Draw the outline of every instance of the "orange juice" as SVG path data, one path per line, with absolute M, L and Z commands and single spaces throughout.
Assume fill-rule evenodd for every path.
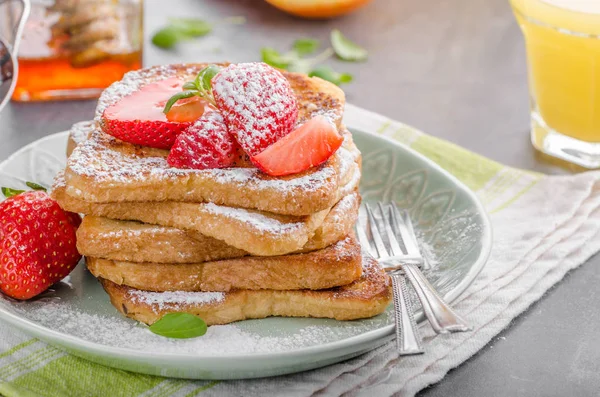
M 593 163 L 587 165 L 594 168 L 600 166 L 600 0 L 510 0 L 514 11 L 525 38 L 529 72 L 529 80 L 532 103 L 532 136 L 534 145 L 539 149 L 545 151 L 557 149 L 556 145 L 568 146 L 559 157 L 565 157 L 579 151 L 579 157 L 599 156 Z M 549 134 L 566 138 L 551 144 L 543 142 Z

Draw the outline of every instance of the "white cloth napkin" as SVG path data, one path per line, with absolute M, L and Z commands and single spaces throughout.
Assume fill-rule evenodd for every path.
M 482 188 L 477 191 L 489 211 L 493 227 L 493 247 L 490 259 L 480 275 L 453 306 L 474 328 L 472 332 L 436 336 L 427 323 L 420 328 L 425 340 L 426 354 L 398 358 L 392 342 L 357 358 L 324 368 L 288 376 L 264 379 L 221 382 L 203 393 L 210 396 L 233 395 L 256 396 L 276 395 L 287 396 L 385 396 L 389 395 L 412 396 L 424 388 L 441 380 L 449 370 L 459 365 L 482 348 L 517 316 L 538 299 L 570 270 L 580 265 L 600 249 L 600 172 L 590 172 L 573 176 L 546 176 L 500 167 L 498 173 Z M 423 135 L 401 124 L 356 107 L 348 106 L 346 124 L 369 131 L 390 131 L 409 145 Z M 458 150 L 453 145 L 445 143 L 449 151 Z M 481 163 L 492 161 L 480 158 Z

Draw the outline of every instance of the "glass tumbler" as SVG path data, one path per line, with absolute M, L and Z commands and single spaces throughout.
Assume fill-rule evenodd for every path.
M 600 0 L 510 0 L 512 7 L 525 38 L 531 101 L 531 137 L 534 147 L 540 151 L 587 168 L 600 168 Z
M 12 99 L 16 101 L 47 101 L 51 100 L 93 98 L 98 97 L 104 88 L 121 78 L 127 71 L 140 69 L 142 62 L 143 24 L 143 0 L 32 0 L 30 16 L 25 25 L 18 52 L 19 73 Z M 8 15 L 0 16 L 0 21 Z

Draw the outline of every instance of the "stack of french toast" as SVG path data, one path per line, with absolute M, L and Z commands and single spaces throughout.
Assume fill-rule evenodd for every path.
M 320 163 L 294 173 L 280 172 L 272 153 L 263 171 L 264 158 L 244 146 L 248 142 L 237 138 L 234 156 L 225 157 L 219 148 L 216 152 L 228 161 L 209 167 L 173 167 L 172 157 L 179 140 L 170 147 L 154 144 L 147 146 L 115 130 L 111 109 L 124 103 L 128 106 L 120 115 L 136 113 L 131 99 L 140 91 L 167 98 L 186 81 L 194 81 L 209 65 L 189 64 L 148 68 L 128 74 L 105 91 L 98 102 L 95 120 L 74 125 L 70 135 L 66 169 L 57 177 L 51 193 L 63 209 L 85 215 L 77 233 L 77 249 L 85 256 L 88 269 L 102 284 L 115 308 L 127 316 L 148 324 L 154 323 L 167 313 L 184 312 L 198 315 L 209 325 L 270 316 L 319 317 L 347 320 L 371 317 L 384 311 L 391 298 L 389 278 L 373 260 L 363 255 L 353 232 L 361 199 L 358 190 L 361 174 L 361 156 L 342 120 L 345 100 L 343 92 L 333 84 L 301 74 L 278 70 L 294 97 L 294 128 L 307 124 L 316 117 L 325 117 L 340 138 L 340 144 Z M 138 128 L 145 123 L 156 132 L 162 125 L 155 120 L 167 123 L 186 122 L 166 120 L 155 114 L 128 120 L 127 128 Z M 295 151 L 315 144 L 309 136 L 295 142 Z M 230 135 L 233 128 L 223 109 L 224 129 Z M 201 119 L 188 124 L 207 128 L 210 123 Z M 166 88 L 153 85 L 164 81 L 179 82 Z M 207 105 L 205 111 L 220 120 L 214 107 Z M 286 166 L 297 156 L 290 148 Z M 222 75 L 233 66 L 219 65 Z M 225 76 L 213 78 L 213 88 Z M 189 156 L 192 150 L 185 146 L 183 156 Z M 189 105 L 184 98 L 179 112 Z

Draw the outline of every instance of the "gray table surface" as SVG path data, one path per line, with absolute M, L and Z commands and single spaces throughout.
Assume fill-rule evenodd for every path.
M 401 121 L 508 165 L 550 173 L 565 173 L 562 169 L 544 162 L 535 155 L 528 138 L 528 101 L 524 47 L 521 34 L 510 10 L 508 0 L 377 0 L 355 14 L 331 21 L 308 21 L 292 18 L 257 0 L 146 0 L 146 30 L 145 65 L 174 62 L 228 60 L 235 62 L 259 59 L 260 47 L 268 45 L 285 51 L 297 37 L 310 36 L 326 40 L 331 29 L 337 27 L 370 50 L 370 60 L 363 64 L 339 64 L 337 68 L 354 73 L 356 81 L 345 87 L 348 101 Z M 600 283 L 600 258 L 596 256 L 573 272 L 516 320 L 509 327 L 471 359 L 449 373 L 443 381 L 422 392 L 422 396 L 590 396 L 600 394 L 600 344 L 598 340 L 600 295 L 597 287 Z M 92 100 L 60 103 L 10 104 L 0 115 L 0 158 L 4 158 L 20 147 L 45 135 L 66 129 L 74 122 L 91 118 L 95 104 Z M 235 27 L 218 26 L 214 34 L 202 40 L 186 43 L 173 52 L 166 52 L 148 45 L 150 34 L 165 22 L 167 16 L 194 16 L 212 19 L 238 15 L 247 16 L 247 24 Z

